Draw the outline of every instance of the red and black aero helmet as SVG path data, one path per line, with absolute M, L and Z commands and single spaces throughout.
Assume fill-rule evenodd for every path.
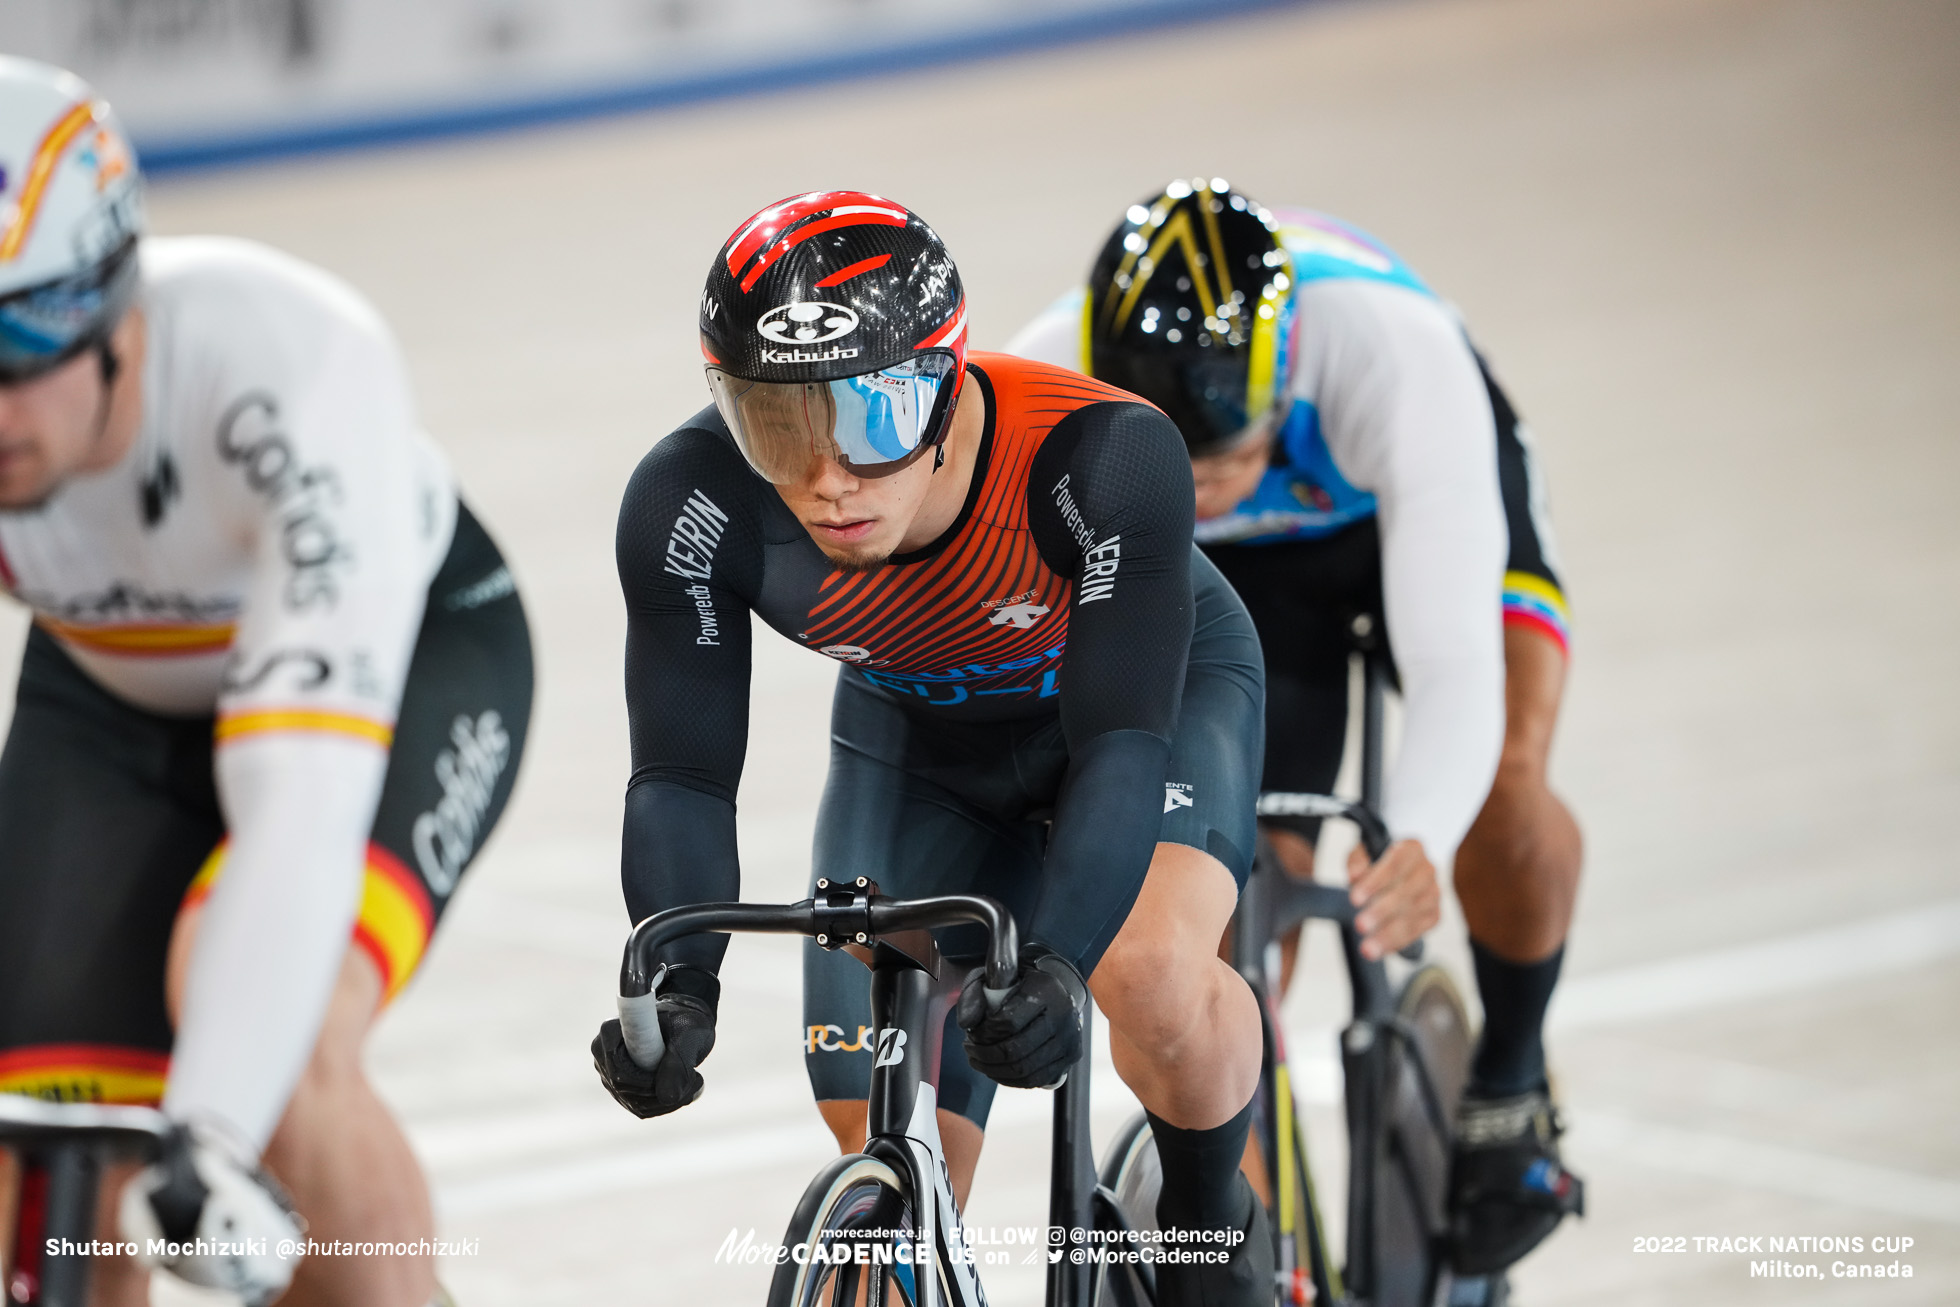
M 954 262 L 934 230 L 897 203 L 856 191 L 826 191 L 790 197 L 760 211 L 735 230 L 712 265 L 701 303 L 699 325 L 711 390 L 739 446 L 757 472 L 778 484 L 796 481 L 815 454 L 834 459 L 861 477 L 893 472 L 944 440 L 966 354 L 964 295 Z

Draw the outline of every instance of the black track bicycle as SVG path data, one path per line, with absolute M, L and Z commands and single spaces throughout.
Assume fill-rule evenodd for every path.
M 1397 982 L 1383 961 L 1365 958 L 1346 888 L 1294 880 L 1285 873 L 1264 835 L 1234 917 L 1231 960 L 1258 999 L 1265 1051 L 1254 1109 L 1254 1135 L 1263 1164 L 1278 1280 L 1277 1300 L 1286 1307 L 1503 1307 L 1509 1292 L 1503 1275 L 1459 1279 L 1449 1270 L 1445 1253 L 1448 1184 L 1456 1106 L 1468 1078 L 1473 1041 L 1465 1005 L 1448 972 L 1433 963 L 1417 965 Z M 1348 1147 L 1344 1250 L 1337 1257 L 1327 1233 L 1280 1019 L 1282 938 L 1311 919 L 1336 926 L 1352 997 L 1351 1020 L 1339 1038 Z M 1259 799 L 1259 815 L 1337 818 L 1353 823 L 1370 858 L 1380 858 L 1390 840 L 1379 814 L 1384 702 L 1391 673 L 1365 616 L 1351 632 L 1363 664 L 1360 801 L 1315 794 L 1265 793 Z M 1138 1112 L 1106 1151 L 1100 1178 L 1134 1228 L 1153 1229 L 1160 1173 L 1147 1119 Z M 1149 1298 L 1149 1286 L 1132 1271 L 1115 1269 L 1103 1283 L 1099 1305 L 1124 1307 Z M 1420 940 L 1403 954 L 1419 963 Z
M 157 1160 L 172 1137 L 169 1121 L 160 1113 L 144 1107 L 49 1102 L 20 1095 L 0 1094 L 0 1146 L 14 1151 L 21 1161 L 21 1180 L 4 1301 L 22 1307 L 86 1307 L 92 1258 L 88 1251 L 96 1237 L 96 1201 L 104 1167 L 115 1162 Z
M 664 943 L 703 932 L 775 933 L 808 936 L 827 949 L 846 948 L 868 966 L 875 1039 L 865 1151 L 830 1161 L 813 1179 L 790 1219 L 768 1297 L 770 1307 L 979 1307 L 987 1302 L 951 1188 L 939 1138 L 934 1085 L 945 1024 L 967 970 L 944 961 L 930 932 L 963 923 L 978 924 L 986 933 L 985 982 L 991 998 L 1004 993 L 1015 975 L 1018 944 L 1014 921 L 995 899 L 964 895 L 905 900 L 887 898 L 863 877 L 846 886 L 819 879 L 814 897 L 789 905 L 718 903 L 674 908 L 648 917 L 634 928 L 625 950 L 620 983 L 622 1023 L 637 1062 L 657 1064 L 660 1038 L 652 1003 L 662 970 L 654 960 Z M 1132 1237 L 1118 1202 L 1097 1181 L 1089 1135 L 1089 1025 L 1094 1012 L 1085 989 L 1073 995 L 1083 1022 L 1085 1053 L 1054 1096 L 1049 1220 L 1051 1230 L 1091 1230 L 1098 1244 L 1122 1245 Z M 1046 1307 L 1088 1307 L 1097 1300 L 1097 1265 L 1051 1243 L 1045 1293 Z

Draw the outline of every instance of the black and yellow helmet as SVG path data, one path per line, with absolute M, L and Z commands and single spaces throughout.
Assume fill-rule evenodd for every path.
M 1193 456 L 1217 451 L 1268 416 L 1282 387 L 1283 355 L 1291 302 L 1291 263 L 1274 230 L 1271 214 L 1218 179 L 1175 180 L 1160 193 L 1129 209 L 1099 255 L 1088 281 L 1083 320 L 1083 357 L 1092 376 L 1148 399 L 1173 419 Z

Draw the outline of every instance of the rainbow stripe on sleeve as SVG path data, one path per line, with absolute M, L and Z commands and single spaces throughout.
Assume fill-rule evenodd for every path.
M 1504 622 L 1538 629 L 1557 642 L 1564 653 L 1570 653 L 1570 627 L 1566 601 L 1560 587 L 1541 577 L 1520 571 L 1509 571 L 1504 575 L 1502 601 Z

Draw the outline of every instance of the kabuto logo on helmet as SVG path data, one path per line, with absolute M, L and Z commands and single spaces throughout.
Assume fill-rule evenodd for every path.
M 929 351 L 945 351 L 964 364 L 963 293 L 954 262 L 935 231 L 901 205 L 868 193 L 837 189 L 794 196 L 764 208 L 735 229 L 710 267 L 698 326 L 706 351 L 728 375 L 761 382 L 827 381 L 887 369 Z M 819 347 L 840 341 L 854 353 Z
M 822 301 L 803 301 L 780 306 L 767 312 L 756 326 L 757 333 L 773 341 L 789 344 L 822 344 L 855 331 L 860 323 L 857 313 L 847 307 Z
M 826 458 L 861 476 L 891 475 L 942 444 L 961 389 L 966 353 L 964 298 L 957 270 L 940 237 L 915 214 L 881 197 L 853 191 L 824 191 L 791 197 L 761 210 L 735 229 L 709 270 L 698 326 L 710 390 L 737 446 L 754 471 L 779 485 L 797 481 Z M 827 398 L 812 402 L 812 388 L 821 386 Z

